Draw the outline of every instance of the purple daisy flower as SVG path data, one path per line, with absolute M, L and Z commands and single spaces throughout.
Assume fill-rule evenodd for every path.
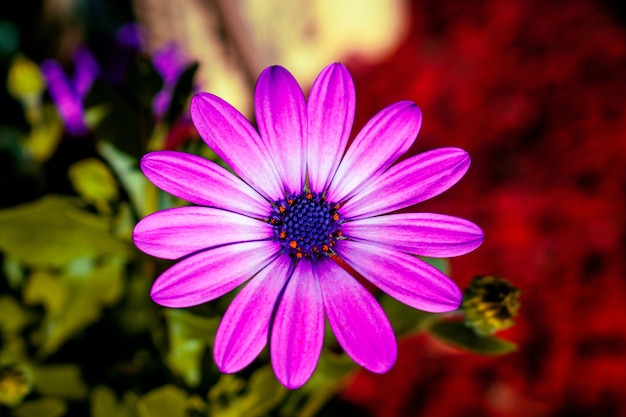
M 158 188 L 197 205 L 163 210 L 140 220 L 134 231 L 134 243 L 145 253 L 165 259 L 181 259 L 157 279 L 150 294 L 155 302 L 168 307 L 189 307 L 213 300 L 249 281 L 236 296 L 222 319 L 215 338 L 214 357 L 218 368 L 225 373 L 237 372 L 252 362 L 269 342 L 272 365 L 278 378 L 287 388 L 298 388 L 311 377 L 321 352 L 326 317 L 340 345 L 355 362 L 373 372 L 386 373 L 396 361 L 397 346 L 392 327 L 376 299 L 334 259 L 339 258 L 388 295 L 412 307 L 431 312 L 443 312 L 457 309 L 463 297 L 457 285 L 435 268 L 414 256 L 447 257 L 465 254 L 480 245 L 484 237 L 480 228 L 467 220 L 438 214 L 422 213 L 389 214 L 443 193 L 463 176 L 471 163 L 467 152 L 457 148 L 442 148 L 419 154 L 391 166 L 414 142 L 421 124 L 421 112 L 413 102 L 403 101 L 390 105 L 371 118 L 346 151 L 354 117 L 355 91 L 351 76 L 344 66 L 335 62 L 324 69 L 315 80 L 307 102 L 295 78 L 281 66 L 269 67 L 260 75 L 255 92 L 256 131 L 241 113 L 220 98 L 204 92 L 193 96 L 190 115 L 202 139 L 237 173 L 237 177 L 213 162 L 185 153 L 165 151 L 149 153 L 140 161 L 143 172 Z

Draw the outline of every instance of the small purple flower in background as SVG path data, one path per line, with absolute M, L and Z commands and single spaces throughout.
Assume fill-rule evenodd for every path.
M 326 317 L 344 351 L 368 371 L 386 373 L 396 361 L 397 345 L 390 323 L 376 299 L 332 258 L 338 257 L 384 292 L 411 307 L 433 312 L 456 310 L 463 298 L 460 290 L 446 275 L 414 256 L 447 257 L 464 254 L 478 247 L 484 238 L 480 228 L 467 220 L 438 214 L 422 213 L 389 214 L 441 194 L 457 182 L 466 172 L 471 160 L 466 152 L 457 148 L 441 148 L 417 155 L 391 166 L 412 145 L 421 126 L 421 112 L 413 102 L 403 101 L 387 106 L 369 121 L 346 150 L 355 112 L 355 90 L 350 74 L 343 65 L 336 63 L 325 68 L 315 80 L 307 101 L 293 76 L 281 66 L 268 67 L 260 76 L 255 91 L 255 111 L 259 132 L 237 110 L 213 94 L 199 93 L 191 101 L 191 117 L 201 137 L 240 177 L 235 176 L 218 165 L 195 155 L 170 151 L 149 152 L 141 161 L 142 172 L 159 188 L 197 205 L 155 212 L 140 221 L 134 229 L 134 242 L 143 252 L 160 258 L 181 260 L 158 277 L 150 293 L 154 301 L 167 307 L 188 307 L 214 300 L 249 280 L 228 308 L 215 335 L 214 356 L 218 368 L 225 373 L 237 372 L 251 363 L 269 342 L 272 365 L 280 382 L 290 389 L 302 386 L 314 372 L 322 347 Z
M 140 25 L 134 22 L 122 25 L 115 33 L 115 43 L 116 45 L 136 51 L 140 50 L 141 46 L 144 35 Z
M 71 80 L 65 73 L 60 63 L 51 59 L 42 62 L 41 69 L 46 80 L 51 97 L 55 104 L 58 112 L 65 125 L 67 132 L 73 136 L 84 136 L 88 131 L 84 118 L 83 100 L 99 73 L 98 64 L 89 50 L 85 48 L 78 48 L 73 55 L 75 69 Z
M 152 102 L 152 110 L 156 119 L 161 119 L 169 108 L 174 90 L 179 79 L 185 70 L 193 61 L 186 56 L 178 44 L 171 42 L 151 54 L 151 60 L 155 70 L 161 77 L 163 81 L 163 87 L 155 96 Z M 120 83 L 126 72 L 131 60 L 141 53 L 149 54 L 142 27 L 134 22 L 121 26 L 116 33 L 113 51 L 114 55 L 105 61 L 108 65 L 102 76 L 114 85 Z
M 140 25 L 136 23 L 128 23 L 121 26 L 116 32 L 112 41 L 99 45 L 96 56 L 100 57 L 101 69 L 101 79 L 110 85 L 115 86 L 120 85 L 123 81 L 128 72 L 130 66 L 140 53 L 143 35 Z
M 164 83 L 163 87 L 155 96 L 153 100 L 153 112 L 157 119 L 161 119 L 169 107 L 174 89 L 179 78 L 191 61 L 185 57 L 180 48 L 176 44 L 172 43 L 157 51 L 152 58 L 154 67 L 162 78 Z

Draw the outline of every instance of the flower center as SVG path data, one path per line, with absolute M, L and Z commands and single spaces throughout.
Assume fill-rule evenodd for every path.
M 274 227 L 275 237 L 292 257 L 299 259 L 303 257 L 312 257 L 321 258 L 325 254 L 333 254 L 332 248 L 335 244 L 337 239 L 342 235 L 340 226 L 342 219 L 338 212 L 339 205 L 331 205 L 326 201 L 325 196 L 309 193 L 305 193 L 297 195 L 289 195 L 283 200 L 276 201 L 275 206 L 270 214 L 269 221 Z

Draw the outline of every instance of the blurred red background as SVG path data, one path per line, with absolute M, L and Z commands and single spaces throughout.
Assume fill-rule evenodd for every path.
M 444 146 L 461 146 L 473 156 L 469 174 L 456 186 L 442 196 L 419 206 L 419 210 L 447 213 L 470 219 L 483 227 L 487 239 L 477 251 L 452 260 L 452 277 L 464 288 L 475 274 L 493 274 L 505 277 L 522 290 L 522 308 L 515 327 L 499 334 L 520 344 L 517 352 L 501 357 L 482 357 L 441 346 L 422 334 L 402 341 L 397 365 L 388 374 L 380 376 L 361 371 L 340 396 L 373 416 L 626 416 L 626 319 L 623 312 L 626 296 L 626 33 L 623 10 L 611 2 L 538 0 L 454 2 L 427 1 L 411 2 L 412 24 L 406 41 L 385 61 L 372 67 L 348 61 L 357 87 L 357 128 L 383 106 L 400 99 L 414 100 L 423 110 L 424 124 L 412 152 Z

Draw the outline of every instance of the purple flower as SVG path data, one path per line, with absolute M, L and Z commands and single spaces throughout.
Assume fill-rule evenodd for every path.
M 162 118 L 168 109 L 171 103 L 172 97 L 177 81 L 191 61 L 185 56 L 177 44 L 171 43 L 158 51 L 153 56 L 153 64 L 156 70 L 162 78 L 164 83 L 163 87 L 155 96 L 152 104 L 153 112 L 158 119 Z
M 420 154 L 392 165 L 413 143 L 421 125 L 421 112 L 413 102 L 403 101 L 388 106 L 370 120 L 346 150 L 354 118 L 355 92 L 350 73 L 338 62 L 325 68 L 314 82 L 307 103 L 300 87 L 289 72 L 280 66 L 269 67 L 260 75 L 255 94 L 256 131 L 240 112 L 216 96 L 206 93 L 195 94 L 191 104 L 191 117 L 202 139 L 238 174 L 238 178 L 213 162 L 186 153 L 163 151 L 147 154 L 140 163 L 144 174 L 160 189 L 198 205 L 160 211 L 140 220 L 134 231 L 134 243 L 144 252 L 161 258 L 181 260 L 158 277 L 150 293 L 154 301 L 167 307 L 187 307 L 213 300 L 249 281 L 237 295 L 224 315 L 215 337 L 214 358 L 221 372 L 237 372 L 251 363 L 269 342 L 271 360 L 278 379 L 288 388 L 298 388 L 312 375 L 322 348 L 326 317 L 340 345 L 358 364 L 373 372 L 384 373 L 393 366 L 398 352 L 395 337 L 387 317 L 375 298 L 333 259 L 340 258 L 385 293 L 414 308 L 437 313 L 457 309 L 463 297 L 459 289 L 447 276 L 415 256 L 446 257 L 464 254 L 482 244 L 483 231 L 469 221 L 445 215 L 425 213 L 389 214 L 440 194 L 456 183 L 467 171 L 471 158 L 459 148 L 442 148 Z
M 73 136 L 84 136 L 88 131 L 85 121 L 83 100 L 91 88 L 93 82 L 99 73 L 99 67 L 94 57 L 88 49 L 82 47 L 77 49 L 73 55 L 75 69 L 72 79 L 68 78 L 59 62 L 52 59 L 42 62 L 41 67 L 42 72 L 47 82 L 50 95 L 56 106 L 59 114 L 65 125 L 67 132 Z

